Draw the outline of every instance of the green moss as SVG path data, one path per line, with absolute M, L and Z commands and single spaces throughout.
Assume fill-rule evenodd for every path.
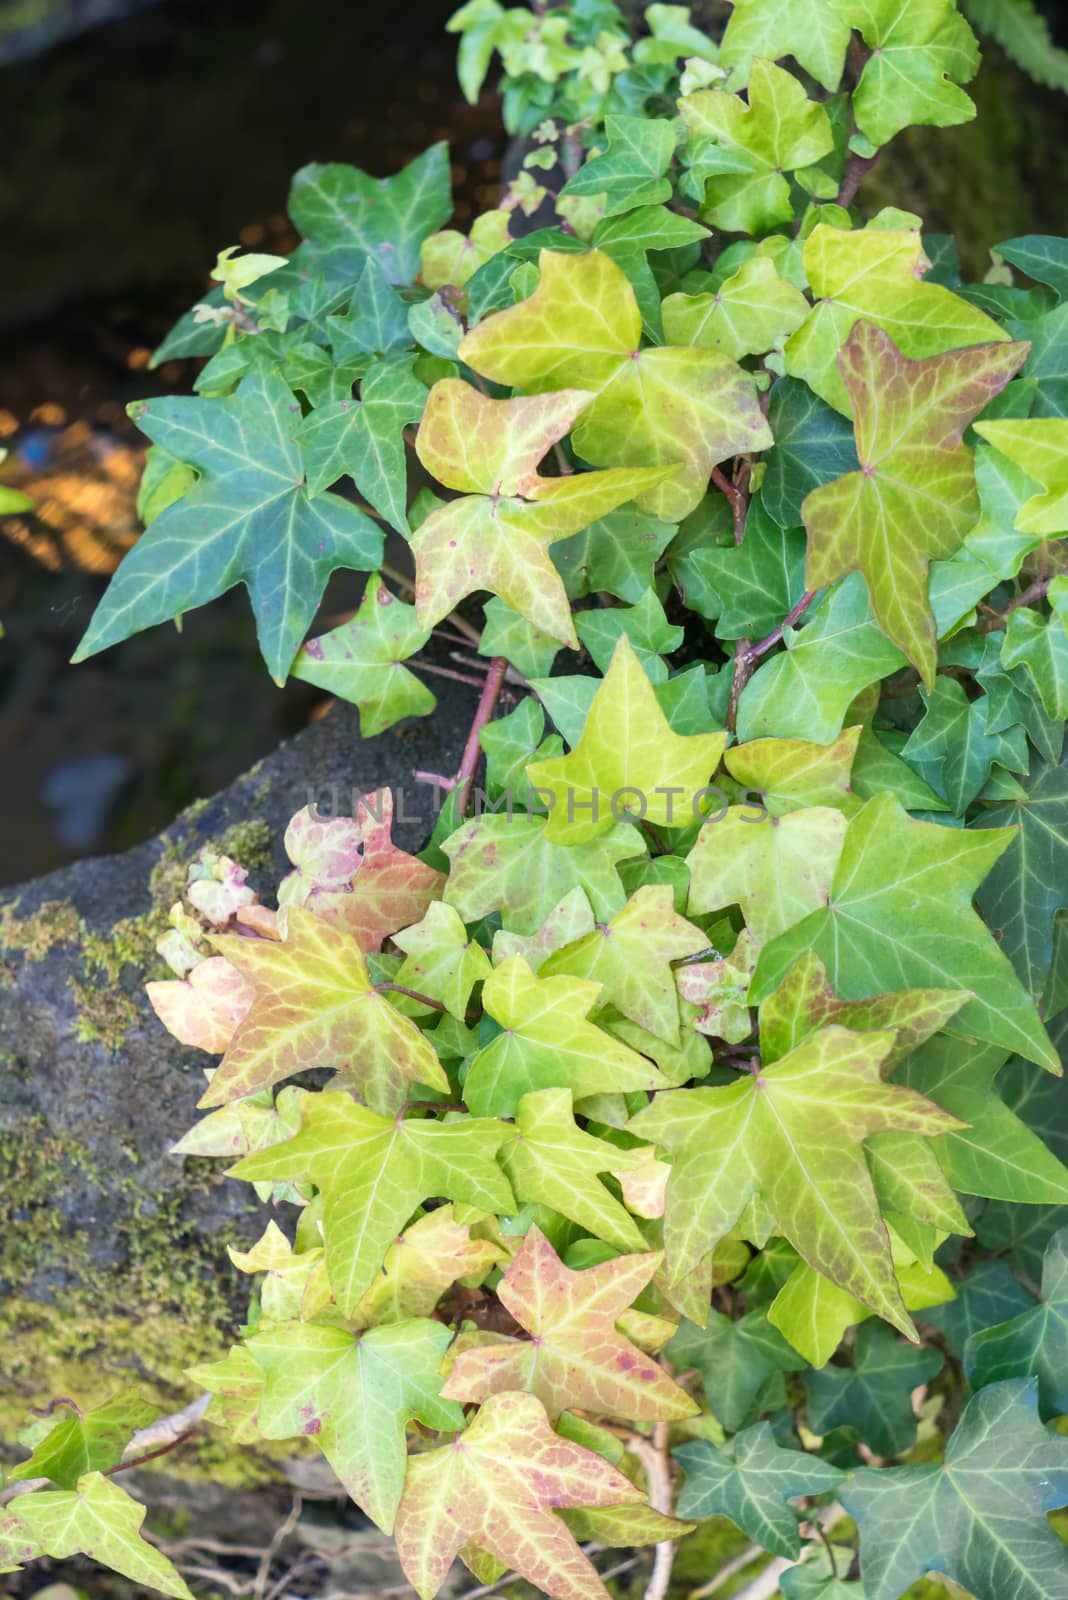
M 90 1249 L 92 1218 L 81 1223 L 57 1203 L 94 1179 L 83 1146 L 73 1140 L 50 1137 L 41 1122 L 20 1127 L 18 1136 L 0 1134 L 0 1282 L 12 1288 L 0 1301 L 0 1346 L 6 1351 L 0 1391 L 0 1442 L 13 1442 L 30 1408 L 67 1393 L 87 1409 L 130 1384 L 167 1412 L 182 1407 L 192 1395 L 184 1373 L 193 1364 L 218 1358 L 232 1340 L 245 1289 L 226 1267 L 226 1244 L 240 1241 L 235 1228 L 206 1239 L 195 1231 L 182 1212 L 193 1187 L 218 1181 L 218 1174 L 195 1165 L 181 1184 L 160 1193 L 147 1193 L 132 1174 L 122 1181 L 129 1208 L 118 1232 L 115 1266 L 96 1266 Z M 182 1471 L 231 1485 L 259 1484 L 278 1476 L 269 1454 L 233 1450 L 226 1436 L 208 1431 L 182 1458 Z M 41 1300 L 41 1283 L 55 1284 L 55 1304 Z
M 62 944 L 78 944 L 84 936 L 85 930 L 82 919 L 74 906 L 67 901 L 46 901 L 31 915 L 23 919 L 17 917 L 17 902 L 4 906 L 0 912 L 0 947 L 10 952 L 22 954 L 27 960 L 35 962 L 41 960 L 53 949 Z

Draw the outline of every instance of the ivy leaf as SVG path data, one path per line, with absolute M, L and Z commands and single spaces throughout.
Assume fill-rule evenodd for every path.
M 1048 285 L 1062 299 L 1068 296 L 1068 249 L 1064 240 L 1053 236 L 1031 234 L 1004 241 L 996 247 L 999 255 L 1037 282 Z
M 602 1457 L 553 1433 L 540 1402 L 533 1395 L 513 1392 L 491 1396 L 458 1442 L 411 1457 L 395 1533 L 402 1569 L 422 1600 L 432 1600 L 444 1583 L 453 1560 L 464 1545 L 470 1542 L 557 1600 L 606 1600 L 607 1592 L 592 1565 L 554 1510 L 570 1507 L 626 1505 L 642 1501 L 642 1493 Z
M 705 1329 L 685 1320 L 664 1352 L 676 1370 L 692 1366 L 701 1374 L 708 1407 L 726 1430 L 733 1433 L 746 1426 L 770 1381 L 785 1372 L 797 1371 L 803 1363 L 796 1352 L 769 1322 L 765 1311 L 757 1308 L 734 1320 L 719 1312 L 710 1311 Z
M 783 528 L 793 529 L 801 523 L 801 505 L 813 489 L 859 469 L 853 430 L 849 422 L 796 378 L 783 377 L 774 384 L 769 399 L 768 420 L 776 442 L 765 458 L 766 470 L 761 489 L 761 501 L 771 518 Z
M 420 282 L 436 291 L 449 286 L 455 289 L 462 288 L 479 268 L 510 243 L 509 225 L 510 213 L 502 208 L 479 214 L 473 223 L 468 236 L 451 229 L 432 235 L 422 243 Z M 449 357 L 454 353 L 462 330 L 446 300 L 438 299 L 436 303 L 448 326 Z M 413 307 L 410 315 L 415 314 L 418 322 L 419 307 Z
M 299 1072 L 317 1067 L 332 1068 L 355 1085 L 372 1109 L 396 1113 L 416 1082 L 449 1092 L 449 1083 L 431 1046 L 413 1021 L 401 1015 L 372 984 L 358 941 L 300 906 L 289 906 L 287 937 L 284 943 L 227 936 L 212 941 L 255 988 L 255 998 L 199 1105 L 209 1107 L 264 1090 Z
M 679 1418 L 696 1414 L 698 1406 L 661 1368 L 619 1332 L 615 1326 L 653 1276 L 661 1260 L 658 1253 L 622 1256 L 577 1272 L 565 1267 L 539 1228 L 532 1226 L 498 1287 L 497 1296 L 534 1343 L 512 1341 L 465 1350 L 457 1356 L 442 1392 L 447 1398 L 480 1402 L 503 1391 L 523 1389 L 537 1396 L 552 1419 L 565 1410 L 581 1410 L 635 1421 Z
M 664 469 L 621 469 L 548 478 L 537 474 L 538 462 L 570 429 L 591 398 L 579 390 L 494 401 L 460 380 L 444 379 L 432 389 L 415 444 L 421 462 L 441 483 L 464 492 L 463 497 L 436 508 L 411 538 L 416 561 L 416 608 L 422 625 L 432 628 L 469 593 L 489 589 L 538 630 L 577 648 L 577 640 L 564 587 L 548 549 L 663 479 Z
M 690 551 L 673 546 L 668 565 L 688 607 L 716 623 L 717 639 L 760 638 L 779 625 L 804 591 L 805 538 L 801 528 L 779 528 L 765 511 L 761 498 L 752 501 L 746 521 L 744 542 L 739 546 L 710 544 L 700 539 Z
M 823 963 L 810 949 L 797 959 L 780 986 L 761 1003 L 759 1018 L 762 1056 L 767 1063 L 777 1060 L 818 1029 L 833 1024 L 859 1032 L 893 1030 L 896 1038 L 885 1061 L 888 1070 L 909 1056 L 951 1020 L 971 996 L 966 989 L 908 989 L 873 995 L 866 999 L 847 1001 L 836 996 Z
M 850 1368 L 831 1365 L 805 1373 L 808 1427 L 816 1434 L 823 1435 L 847 1426 L 880 1457 L 894 1457 L 911 1448 L 916 1441 L 917 1423 L 911 1400 L 912 1390 L 931 1381 L 943 1367 L 943 1355 L 937 1350 L 918 1349 L 903 1344 L 890 1329 L 877 1322 L 866 1322 L 858 1329 L 853 1350 L 853 1364 Z
M 818 1555 L 814 1561 L 794 1566 L 782 1572 L 780 1586 L 784 1600 L 866 1600 L 861 1583 L 845 1581 L 832 1572 L 829 1564 Z M 850 1559 L 852 1552 L 848 1549 L 841 1551 L 843 1564 Z
M 331 632 L 308 641 L 297 657 L 291 674 L 358 707 L 361 737 L 368 738 L 389 728 L 405 717 L 429 715 L 437 704 L 434 694 L 401 663 L 425 645 L 430 634 L 419 627 L 414 609 L 393 597 L 377 573 L 371 575 L 355 616 Z
M 509 957 L 488 978 L 482 990 L 482 1008 L 503 1030 L 475 1055 L 464 1083 L 464 1101 L 478 1116 L 511 1116 L 525 1093 L 548 1087 L 570 1087 L 576 1100 L 594 1094 L 656 1089 L 668 1082 L 649 1060 L 616 1041 L 585 1018 L 602 993 L 600 984 L 566 976 L 536 977 L 521 955 Z
M 712 292 L 695 294 L 671 294 L 662 302 L 664 332 L 669 343 L 716 350 L 734 360 L 776 349 L 805 322 L 811 308 L 800 290 L 780 276 L 773 262 L 765 257 L 752 257 Z
M 1012 840 L 1005 829 L 961 831 L 910 819 L 892 794 L 874 796 L 849 823 L 827 906 L 814 912 L 763 949 L 752 995 L 757 1004 L 777 986 L 794 960 L 809 948 L 824 962 L 834 991 L 846 999 L 862 999 L 898 986 L 952 988 L 967 985 L 974 994 L 958 1015 L 960 1030 L 1018 1052 L 1055 1073 L 1061 1069 L 1055 1051 L 1010 964 L 970 905 L 976 887 Z
M 144 628 L 177 617 L 244 582 L 249 591 L 261 650 L 275 682 L 283 683 L 315 612 L 328 577 L 338 567 L 369 571 L 380 566 L 383 544 L 380 529 L 352 505 L 331 494 L 312 498 L 305 484 L 305 463 L 297 439 L 300 411 L 292 393 L 278 373 L 262 372 L 244 378 L 233 396 L 222 398 L 169 397 L 133 405 L 130 414 L 151 440 L 200 473 L 198 484 L 159 514 L 122 562 L 98 606 L 73 659 L 82 660 Z
M 946 1035 L 932 1040 L 897 1069 L 896 1078 L 930 1098 L 967 1124 L 937 1140 L 936 1153 L 952 1185 L 963 1193 L 1031 1205 L 1068 1204 L 1068 1170 L 1031 1127 L 1000 1097 L 993 1084 L 1004 1059 L 1004 1049 L 977 1046 L 976 1040 Z
M 1033 1380 L 998 1383 L 972 1397 L 946 1447 L 944 1463 L 858 1471 L 840 1491 L 839 1500 L 859 1525 L 862 1581 L 871 1600 L 893 1600 L 930 1570 L 945 1575 L 980 1600 L 1064 1600 L 1068 1595 L 1068 1573 L 1063 1544 L 1044 1516 L 1068 1501 L 1068 1442 L 1042 1428 L 1037 1417 L 1037 1385 Z
M 679 996 L 700 1008 L 692 1026 L 699 1032 L 720 1038 L 729 1043 L 741 1043 L 752 1033 L 752 1020 L 747 1000 L 749 987 L 757 958 L 758 946 L 747 928 L 740 933 L 731 955 L 711 962 L 683 964 L 676 973 Z
M 915 1093 L 881 1081 L 880 1069 L 894 1042 L 892 1032 L 857 1034 L 833 1025 L 811 1036 L 780 1060 L 721 1088 L 702 1088 L 664 1092 L 626 1124 L 629 1130 L 666 1148 L 673 1157 L 664 1230 L 671 1282 L 679 1281 L 737 1223 L 750 1199 L 758 1198 L 779 1231 L 813 1268 L 907 1334 L 914 1331 L 903 1307 L 886 1236 L 864 1154 L 863 1141 L 874 1133 L 899 1130 L 933 1135 L 955 1125 L 955 1120 Z
M 606 116 L 604 123 L 607 150 L 586 160 L 560 191 L 561 197 L 574 198 L 605 196 L 604 217 L 611 217 L 639 206 L 654 205 L 672 198 L 672 183 L 666 176 L 672 160 L 677 138 L 672 121 L 644 116 L 616 116 Z
M 1068 762 L 1050 765 L 1035 761 L 1024 797 L 989 809 L 982 820 L 996 826 L 1016 826 L 1020 831 L 976 892 L 979 906 L 989 925 L 999 930 L 999 942 L 1029 992 L 1038 1000 L 1045 989 L 1054 955 L 1054 916 L 1068 900 Z
M 851 29 L 851 18 L 847 6 L 822 0 L 796 0 L 786 9 L 773 0 L 734 0 L 733 9 L 720 45 L 719 62 L 724 68 L 737 69 L 738 81 L 745 82 L 754 57 L 774 59 L 790 55 L 829 92 L 836 90 L 842 76 Z
M 716 732 L 681 737 L 673 732 L 658 704 L 654 689 L 625 633 L 615 647 L 609 667 L 595 695 L 579 741 L 566 756 L 534 763 L 527 769 L 530 783 L 553 798 L 545 832 L 550 842 L 576 846 L 609 832 L 630 807 L 654 825 L 683 826 L 697 816 L 700 797 L 722 754 L 727 735 Z
M 849 1329 L 871 1317 L 871 1313 L 854 1298 L 802 1262 L 798 1261 L 768 1308 L 768 1318 L 813 1369 L 826 1366 Z M 891 1252 L 903 1302 L 909 1311 L 923 1311 L 952 1299 L 953 1286 L 938 1267 L 918 1261 L 911 1250 L 891 1233 Z M 930 1153 L 925 1141 L 914 1135 L 878 1134 L 869 1144 L 869 1161 L 881 1203 L 885 1204 L 878 1183 L 878 1167 L 870 1160 L 872 1147 L 878 1142 L 906 1139 Z M 958 1231 L 967 1232 L 967 1221 L 961 1216 L 950 1219 Z M 951 1201 L 955 1200 L 942 1179 Z M 902 1221 L 895 1212 L 894 1223 Z
M 852 702 L 862 690 L 907 664 L 900 651 L 889 641 L 874 620 L 863 578 L 858 574 L 835 586 L 816 608 L 801 630 L 784 630 L 785 651 L 763 663 L 743 691 L 739 704 L 738 733 L 741 740 L 752 740 L 768 734 L 826 743 L 838 736 Z
M 323 880 L 295 846 L 287 829 L 286 849 L 298 870 L 283 882 L 279 892 L 280 907 L 307 903 L 319 919 L 353 936 L 364 953 L 377 951 L 387 936 L 420 920 L 433 900 L 439 897 L 444 884 L 443 875 L 392 844 L 393 798 L 390 789 L 381 789 L 358 798 L 355 819 L 334 819 L 348 824 L 358 855 L 356 870 Z
M 338 364 L 366 356 L 382 357 L 412 344 L 405 305 L 374 258 L 367 258 L 359 275 L 348 312 L 329 316 L 326 325 L 334 358 Z
M 546 1206 L 575 1222 L 578 1226 L 621 1251 L 644 1251 L 648 1244 L 631 1215 L 599 1180 L 602 1173 L 624 1174 L 641 1170 L 648 1161 L 648 1150 L 624 1150 L 579 1129 L 574 1121 L 571 1089 L 548 1088 L 523 1095 L 516 1110 L 514 1136 L 502 1146 L 499 1158 L 519 1202 Z
M 473 986 L 488 977 L 491 969 L 489 959 L 482 947 L 469 936 L 461 919 L 451 906 L 436 901 L 431 903 L 422 921 L 392 936 L 394 942 L 407 958 L 396 975 L 397 983 L 416 990 L 442 1003 L 452 1015 L 463 1020 Z
M 786 172 L 815 165 L 833 149 L 834 137 L 825 107 L 809 101 L 801 84 L 789 73 L 764 59 L 753 60 L 748 80 L 748 102 L 720 88 L 702 89 L 679 100 L 679 110 L 691 140 L 689 151 L 696 196 L 701 200 L 701 218 L 726 231 L 762 234 L 792 220 L 793 210 Z
M 780 1447 L 769 1424 L 764 1421 L 742 1431 L 720 1448 L 703 1439 L 684 1444 L 672 1453 L 687 1475 L 678 1502 L 679 1515 L 686 1518 L 725 1515 L 750 1538 L 769 1553 L 793 1560 L 799 1557 L 801 1547 L 797 1513 L 788 1503 L 794 1496 L 820 1494 L 834 1489 L 845 1476 L 838 1468 L 814 1455 Z
M 636 497 L 640 509 L 673 522 L 688 514 L 703 496 L 712 467 L 734 455 L 767 448 L 773 440 L 758 405 L 753 378 L 734 363 L 715 353 L 674 346 L 640 350 L 641 317 L 634 291 L 622 269 L 603 251 L 568 254 L 546 251 L 539 256 L 540 280 L 536 291 L 517 306 L 485 318 L 460 345 L 460 359 L 491 380 L 536 392 L 576 386 L 597 395 L 580 417 L 572 438 L 577 453 L 592 465 L 649 468 L 675 464 L 676 470 L 657 486 Z
M 413 372 L 408 357 L 375 363 L 362 379 L 358 403 L 347 396 L 315 408 L 299 427 L 299 435 L 305 458 L 309 493 L 316 495 L 348 474 L 359 492 L 389 524 L 406 538 L 411 535 L 407 515 L 407 473 L 403 428 L 421 421 L 427 402 L 427 390 Z
M 818 223 L 803 245 L 803 267 L 818 303 L 804 325 L 787 342 L 785 354 L 786 373 L 803 380 L 823 399 L 847 416 L 851 414 L 850 399 L 835 361 L 857 319 L 869 320 L 890 335 L 904 357 L 920 358 L 944 351 L 1006 339 L 1008 335 L 991 318 L 943 286 L 921 281 L 929 266 L 918 231 L 880 227 L 848 231 Z
M 725 755 L 724 763 L 731 775 L 751 792 L 759 793 L 765 810 L 772 816 L 780 817 L 807 807 L 828 806 L 850 815 L 859 807 L 851 786 L 852 768 L 859 741 L 860 727 L 851 727 L 824 745 L 797 739 L 767 738 L 733 746 Z
M 313 1437 L 346 1491 L 378 1528 L 391 1533 L 403 1487 L 407 1463 L 404 1428 L 413 1418 L 437 1431 L 456 1431 L 464 1427 L 461 1407 L 441 1397 L 439 1368 L 452 1336 L 449 1327 L 427 1319 L 413 1319 L 355 1335 L 346 1329 L 300 1322 L 281 1324 L 246 1340 L 246 1347 L 265 1375 L 256 1418 L 259 1430 L 266 1439 Z
M 848 823 L 841 811 L 827 806 L 810 806 L 784 816 L 752 815 L 748 806 L 736 806 L 706 823 L 686 860 L 692 875 L 688 907 L 691 914 L 703 914 L 740 904 L 748 928 L 759 942 L 770 940 L 794 926 L 816 908 L 825 906 Z
M 593 931 L 550 955 L 540 968 L 543 978 L 561 972 L 602 984 L 600 1004 L 612 1006 L 622 1015 L 671 1044 L 679 1041 L 679 1005 L 672 963 L 707 948 L 706 934 L 675 912 L 672 889 L 666 885 L 649 885 L 638 889 L 611 922 L 598 924 Z
M 381 1270 L 359 1302 L 349 1320 L 358 1327 L 380 1326 L 430 1316 L 442 1295 L 456 1282 L 479 1283 L 491 1268 L 506 1258 L 504 1251 L 489 1239 L 472 1238 L 470 1225 L 456 1222 L 454 1207 L 449 1203 L 421 1216 L 407 1226 L 388 1249 Z
M 290 1139 L 244 1158 L 231 1172 L 240 1178 L 313 1182 L 323 1196 L 326 1264 L 332 1290 L 344 1315 L 351 1315 L 374 1280 L 393 1241 L 423 1201 L 443 1197 L 492 1213 L 513 1214 L 516 1202 L 493 1156 L 510 1130 L 495 1120 L 464 1118 L 446 1123 L 422 1119 L 398 1120 L 377 1115 L 341 1091 L 327 1091 L 304 1099 L 301 1130 Z
M 926 567 L 932 559 L 952 556 L 980 516 L 973 454 L 962 442 L 963 429 L 1021 367 L 1030 346 L 1020 343 L 943 353 L 915 361 L 904 358 L 889 336 L 871 323 L 861 322 L 853 329 L 839 356 L 840 373 L 854 410 L 860 471 L 819 487 L 806 498 L 802 510 L 810 542 L 805 576 L 809 589 L 819 589 L 856 570 L 863 573 L 877 621 L 884 632 L 918 668 L 930 690 L 935 674 L 936 629 L 926 596 Z
M 20 1497 L 0 1524 L 0 1533 L 7 1533 L 6 1523 L 13 1523 L 11 1533 L 16 1539 L 24 1533 L 37 1545 L 37 1552 L 61 1560 L 77 1554 L 85 1554 L 136 1583 L 183 1600 L 193 1600 L 188 1587 L 170 1561 L 139 1534 L 147 1510 L 110 1479 L 95 1470 L 82 1475 L 74 1489 L 47 1490 Z
M 570 600 L 581 599 L 592 593 L 609 593 L 633 606 L 652 588 L 656 563 L 677 532 L 676 525 L 661 521 L 631 507 L 624 507 L 599 519 L 577 535 L 551 546 L 550 555 L 563 580 Z
M 971 80 L 979 69 L 979 45 L 967 22 L 948 0 L 851 0 L 846 12 L 871 51 L 853 95 L 853 112 L 858 128 L 873 145 L 882 146 L 908 125 L 952 126 L 971 120 L 976 114 L 974 102 L 958 85 Z
M 103 1472 L 119 1463 L 132 1435 L 159 1416 L 159 1410 L 132 1391 L 125 1391 L 87 1412 L 65 1415 L 35 1444 L 31 1456 L 8 1472 L 10 1482 L 44 1477 L 64 1489 L 74 1489 L 84 1473 Z
M 1009 1320 L 980 1329 L 969 1337 L 964 1353 L 965 1376 L 974 1390 L 1005 1379 L 1032 1376 L 1038 1378 L 1040 1411 L 1044 1416 L 1055 1417 L 1068 1412 L 1068 1228 L 1063 1228 L 1051 1237 L 1044 1256 L 1040 1303 Z
M 645 853 L 641 838 L 628 823 L 618 823 L 596 838 L 567 847 L 549 838 L 545 819 L 519 814 L 514 816 L 487 814 L 457 829 L 442 845 L 452 865 L 443 896 L 469 924 L 500 910 L 506 929 L 517 935 L 534 936 L 561 902 L 576 889 L 583 891 L 599 919 L 608 919 L 621 908 L 626 898 L 617 870 L 618 862 Z M 533 766 L 527 774 L 533 783 Z
M 375 260 L 391 284 L 412 284 L 419 271 L 421 242 L 448 220 L 451 210 L 448 145 L 443 142 L 434 144 L 392 177 L 378 181 L 348 164 L 308 164 L 295 175 L 287 205 L 293 222 L 308 243 L 313 263 L 332 279 L 353 278 L 368 255 Z
M 1028 755 L 1025 732 L 1019 725 L 991 735 L 987 730 L 987 708 L 982 699 L 969 701 L 961 682 L 941 673 L 924 699 L 924 716 L 902 748 L 904 758 L 915 762 L 922 768 L 933 767 L 940 773 L 936 783 L 958 816 L 962 816 L 985 786 L 995 763 L 1010 772 L 1027 773 Z
M 621 636 L 627 636 L 650 680 L 658 686 L 668 680 L 668 666 L 662 657 L 671 654 L 683 644 L 684 628 L 670 624 L 654 589 L 650 588 L 634 606 L 626 607 L 600 608 L 578 614 L 576 625 L 580 640 L 602 673 L 607 672 L 615 648 Z

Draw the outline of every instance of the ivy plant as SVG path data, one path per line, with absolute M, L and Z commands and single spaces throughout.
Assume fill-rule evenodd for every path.
M 627 1568 L 664 1600 L 676 1549 L 725 1517 L 752 1543 L 732 1569 L 710 1569 L 704 1593 L 753 1582 L 790 1600 L 882 1600 L 965 1592 L 980 1600 L 1068 1600 L 1068 1427 L 1068 1111 L 1058 1080 L 1068 1016 L 1068 241 L 1035 236 L 1000 242 L 985 281 L 963 282 L 953 245 L 905 210 L 863 211 L 863 178 L 897 131 L 966 121 L 978 44 L 951 0 L 737 0 L 717 38 L 676 5 L 643 6 L 633 28 L 611 0 L 526 9 L 472 0 L 453 17 L 463 89 L 473 99 L 499 61 L 504 119 L 528 153 L 497 208 L 455 229 L 442 145 L 383 181 L 338 164 L 298 172 L 289 207 L 302 241 L 289 259 L 219 255 L 215 288 L 156 352 L 202 358 L 193 394 L 132 407 L 150 443 L 142 499 L 146 530 L 114 576 L 77 652 L 81 659 L 245 584 L 269 673 L 302 678 L 357 707 L 365 738 L 434 709 L 423 653 L 435 632 L 469 639 L 480 701 L 421 855 L 393 843 L 391 792 L 363 795 L 353 817 L 301 810 L 284 837 L 292 869 L 265 903 L 237 861 L 201 858 L 161 946 L 175 976 L 149 986 L 152 1005 L 177 1039 L 208 1054 L 202 1118 L 175 1149 L 221 1160 L 278 1213 L 235 1266 L 255 1281 L 241 1337 L 188 1377 L 233 1440 L 311 1440 L 430 1600 L 458 1557 L 488 1586 L 514 1573 L 558 1600 L 598 1600 L 606 1547 L 653 1548 Z M 138 1532 L 143 1511 L 113 1480 L 153 1436 L 143 1403 L 121 1394 L 99 1410 L 34 1420 L 0 1508 L 2 1565 L 82 1552 L 175 1596 L 185 1580 Z M 340 568 L 369 574 L 358 609 L 330 632 L 309 637 L 327 578 Z M 383 567 L 385 533 L 408 543 L 407 568 Z

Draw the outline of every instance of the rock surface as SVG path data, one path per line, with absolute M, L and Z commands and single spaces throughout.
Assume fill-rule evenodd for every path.
M 413 770 L 455 771 L 474 707 L 474 691 L 459 690 L 428 719 L 403 725 L 371 743 L 360 740 L 355 711 L 340 704 L 220 794 L 188 809 L 160 836 L 117 857 L 88 859 L 0 894 L 0 1343 L 0 1450 L 12 1440 L 28 1408 L 65 1394 L 93 1404 L 129 1381 L 172 1410 L 191 1397 L 181 1370 L 193 1361 L 217 1355 L 228 1327 L 240 1318 L 248 1295 L 227 1263 L 225 1244 L 254 1236 L 260 1221 L 244 1187 L 228 1181 L 212 1163 L 174 1157 L 169 1148 L 193 1122 L 207 1056 L 181 1046 L 163 1030 L 143 995 L 144 978 L 160 972 L 154 946 L 191 860 L 205 844 L 224 849 L 251 869 L 250 879 L 268 900 L 286 865 L 280 844 L 288 817 L 310 801 L 348 815 L 352 796 L 388 783 L 404 795 L 393 834 L 403 848 L 418 849 L 432 826 L 437 791 L 413 781 Z

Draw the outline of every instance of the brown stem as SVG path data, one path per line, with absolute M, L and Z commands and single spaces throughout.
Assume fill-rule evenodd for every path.
M 1046 597 L 1051 580 L 1047 577 L 1041 577 L 1036 579 L 1016 596 L 1008 602 L 1003 611 L 998 612 L 986 607 L 990 620 L 981 631 L 994 631 L 1005 627 L 1008 617 L 1016 610 L 1029 605 L 1035 601 Z
M 849 158 L 835 202 L 842 207 L 848 207 L 854 199 L 861 183 L 878 159 L 878 152 L 868 158 L 854 152 Z
M 671 1514 L 672 1498 L 669 1464 L 669 1424 L 662 1421 L 655 1424 L 650 1441 L 637 1434 L 630 1436 L 629 1447 L 641 1462 L 646 1475 L 649 1503 L 652 1508 L 666 1514 Z M 642 1600 L 665 1600 L 669 1590 L 675 1550 L 674 1542 L 666 1539 L 655 1546 L 652 1572 Z
M 373 986 L 375 992 L 380 993 L 386 991 L 399 993 L 427 1007 L 443 1013 L 448 1009 L 443 1003 L 411 988 L 385 980 Z
M 729 480 L 719 467 L 712 469 L 711 477 L 712 481 L 728 500 L 731 508 L 734 530 L 734 542 L 736 546 L 743 544 L 745 524 L 749 501 L 749 496 L 745 489 Z
M 424 670 L 432 674 L 449 678 L 471 686 L 483 689 L 486 680 L 433 663 L 423 661 L 414 657 L 406 660 L 405 665 L 416 670 Z
M 134 1470 L 155 1459 L 169 1453 L 183 1445 L 194 1437 L 195 1429 L 189 1429 L 172 1440 L 154 1449 L 132 1459 L 124 1459 L 111 1467 L 102 1469 L 102 1476 L 112 1476 L 120 1472 Z
M 816 592 L 806 590 L 779 625 L 762 639 L 754 643 L 741 639 L 737 642 L 727 716 L 727 727 L 732 733 L 736 729 L 738 706 L 741 695 L 760 659 L 782 640 L 784 630 L 796 623 L 812 601 Z
M 508 668 L 507 658 L 499 656 L 492 659 L 465 747 L 456 780 L 456 814 L 461 817 L 466 814 L 475 775 L 481 755 L 480 736 L 482 729 L 492 720 Z

